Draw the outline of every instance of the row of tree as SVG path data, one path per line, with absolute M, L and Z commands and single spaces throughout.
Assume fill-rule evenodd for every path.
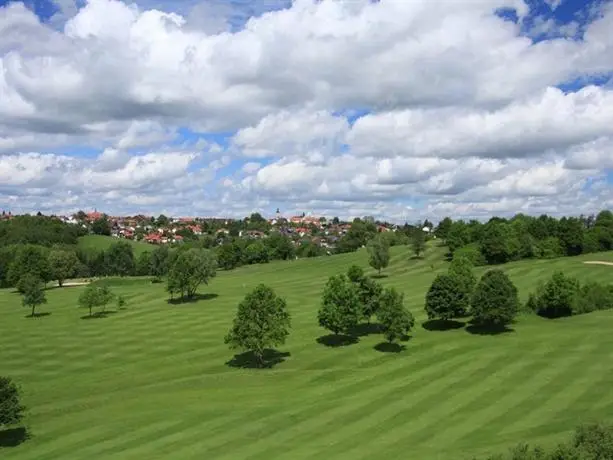
M 447 245 L 451 256 L 468 256 L 476 265 L 489 264 L 499 264 L 514 260 L 533 258 L 551 258 L 563 256 L 570 256 L 613 249 L 613 213 L 606 210 L 595 216 L 563 217 L 559 219 L 545 215 L 535 217 L 519 214 L 510 219 L 495 217 L 484 223 L 474 220 L 467 222 L 460 220 L 455 221 L 447 217 L 440 222 L 435 231 L 437 237 L 442 239 Z

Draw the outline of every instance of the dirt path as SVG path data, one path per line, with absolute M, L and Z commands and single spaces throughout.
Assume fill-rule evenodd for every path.
M 613 262 L 603 261 L 585 261 L 584 264 L 602 265 L 613 266 Z

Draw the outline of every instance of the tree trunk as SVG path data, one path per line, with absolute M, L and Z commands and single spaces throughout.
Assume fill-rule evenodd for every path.
M 32 311 L 31 315 L 33 318 L 35 314 L 35 310 L 36 306 L 34 305 L 32 305 Z
M 92 314 L 92 308 L 90 305 L 89 310 L 89 315 L 91 318 Z
M 58 286 L 61 288 L 63 285 L 63 281 L 62 279 L 58 279 Z

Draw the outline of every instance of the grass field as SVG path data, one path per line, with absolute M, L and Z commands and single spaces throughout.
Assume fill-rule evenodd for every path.
M 17 447 L 0 450 L 1 459 L 39 460 L 58 459 L 222 459 L 226 460 L 311 459 L 459 459 L 503 450 L 520 441 L 551 443 L 562 439 L 581 421 L 613 419 L 613 310 L 553 321 L 522 315 L 513 332 L 496 336 L 473 335 L 464 329 L 433 331 L 424 330 L 423 296 L 436 273 L 446 269 L 441 249 L 430 250 L 426 260 L 410 260 L 407 248 L 393 248 L 391 264 L 382 283 L 400 288 L 417 320 L 415 331 L 402 354 L 383 353 L 374 349 L 381 336 L 363 336 L 359 343 L 341 348 L 327 348 L 315 340 L 326 333 L 317 326 L 316 316 L 321 290 L 328 276 L 357 263 L 366 267 L 366 253 L 267 264 L 220 273 L 210 286 L 201 288 L 210 298 L 189 304 L 168 305 L 163 285 L 134 280 L 113 288 L 128 299 L 128 308 L 103 319 L 83 320 L 75 302 L 82 287 L 48 290 L 49 304 L 40 309 L 52 315 L 29 320 L 17 294 L 0 290 L 0 375 L 10 375 L 21 383 L 29 411 L 27 422 L 34 437 Z M 273 369 L 236 369 L 225 364 L 233 355 L 222 342 L 240 299 L 260 281 L 271 285 L 286 298 L 293 317 L 293 331 L 287 344 L 279 350 L 292 355 Z M 584 280 L 611 281 L 613 267 L 582 264 L 586 260 L 613 260 L 613 253 L 543 261 L 524 261 L 504 266 L 524 298 L 537 282 L 559 268 Z
M 85 251 L 93 251 L 98 252 L 108 249 L 110 245 L 120 240 L 111 236 L 99 235 L 87 235 L 79 238 L 78 243 L 79 248 Z M 123 239 L 120 241 L 126 241 L 131 244 L 134 249 L 135 256 L 137 256 L 141 253 L 147 251 L 153 251 L 156 247 L 144 242 L 138 242 L 131 240 Z

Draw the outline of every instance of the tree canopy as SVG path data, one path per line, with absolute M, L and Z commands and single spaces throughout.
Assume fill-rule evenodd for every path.
M 167 289 L 172 295 L 179 294 L 181 299 L 190 298 L 194 296 L 198 288 L 202 283 L 207 284 L 216 274 L 217 263 L 214 253 L 210 250 L 191 248 L 179 252 L 168 273 Z
M 22 304 L 26 307 L 31 308 L 31 317 L 35 317 L 35 310 L 37 306 L 44 304 L 47 302 L 44 290 L 44 284 L 39 278 L 32 274 L 27 274 L 19 281 L 19 290 L 23 293 Z
M 48 260 L 50 272 L 50 278 L 58 281 L 58 285 L 62 287 L 65 280 L 71 278 L 75 275 L 79 261 L 74 251 L 70 251 L 55 249 L 50 252 L 48 256 Z
M 0 427 L 8 426 L 17 424 L 23 419 L 25 408 L 21 403 L 20 389 L 14 381 L 10 377 L 0 376 Z
M 291 320 L 287 309 L 287 305 L 284 299 L 276 295 L 273 289 L 261 283 L 252 292 L 248 293 L 238 306 L 238 310 L 232 327 L 225 338 L 225 343 L 230 345 L 231 349 L 239 349 L 252 352 L 260 365 L 264 365 L 263 358 L 265 349 L 276 347 L 285 343 L 291 326 Z
M 472 297 L 471 308 L 474 324 L 486 327 L 502 327 L 510 324 L 518 313 L 519 305 L 518 292 L 516 287 L 505 273 L 498 269 L 494 269 L 485 273 L 477 285 Z
M 372 239 L 368 242 L 367 248 L 369 256 L 369 262 L 370 266 L 379 272 L 380 275 L 382 269 L 387 267 L 390 259 L 389 246 L 386 242 L 381 236 L 377 235 Z
M 434 280 L 429 289 L 426 295 L 425 304 L 425 310 L 429 319 L 438 319 L 446 321 L 460 316 L 464 314 L 470 305 L 470 299 L 464 295 L 464 285 L 460 277 L 449 274 L 439 274 Z
M 341 274 L 330 277 L 324 288 L 321 306 L 318 312 L 318 321 L 320 326 L 325 328 L 336 334 L 347 333 L 359 323 L 361 312 L 361 305 L 357 288 L 345 275 Z
M 380 302 L 380 306 L 377 312 L 377 318 L 382 328 L 383 334 L 388 342 L 393 343 L 405 337 L 410 331 L 414 325 L 414 319 L 412 314 L 404 307 L 404 295 L 400 293 L 394 288 L 388 288 L 383 291 Z

